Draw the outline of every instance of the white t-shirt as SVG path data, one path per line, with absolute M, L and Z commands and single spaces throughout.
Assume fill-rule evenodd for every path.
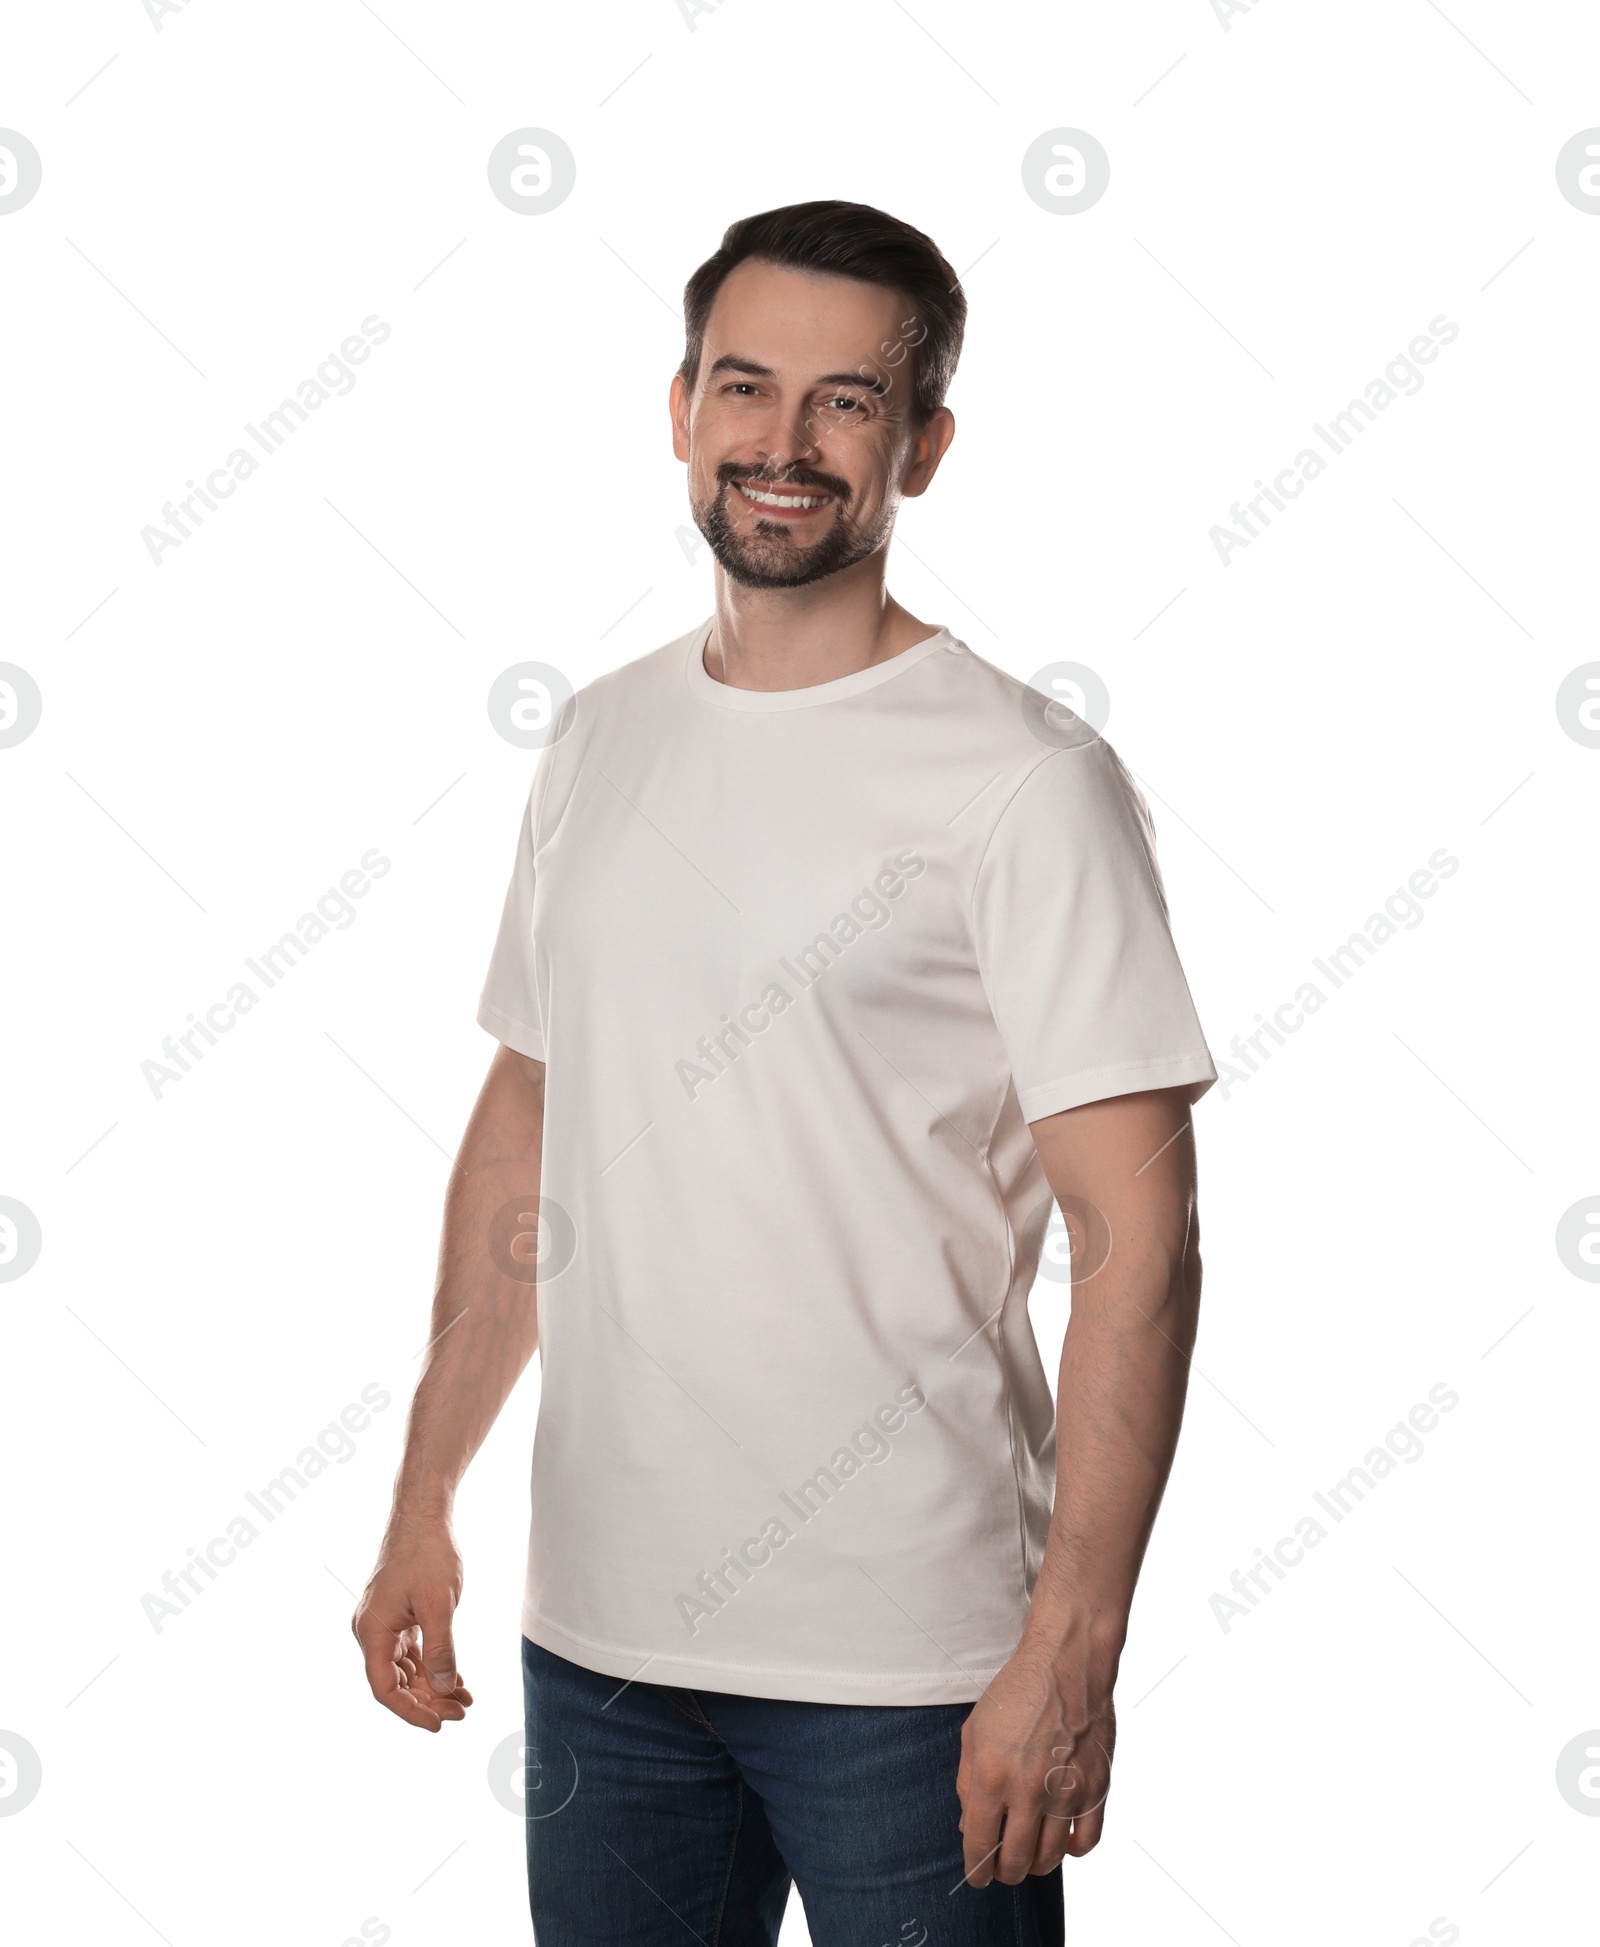
M 810 688 L 772 693 L 723 686 L 703 668 L 710 623 L 579 691 L 565 733 L 541 753 L 478 1018 L 501 1042 L 547 1063 L 538 1321 L 542 1374 L 523 1631 L 540 1646 L 605 1675 L 776 1698 L 899 1706 L 975 1700 L 1016 1645 L 1039 1564 L 1053 1497 L 1053 1408 L 1026 1308 L 1052 1203 L 1027 1122 L 1118 1093 L 1187 1084 L 1194 1100 L 1216 1076 L 1169 931 L 1147 807 L 1115 753 L 1088 725 L 939 632 L 877 666 Z

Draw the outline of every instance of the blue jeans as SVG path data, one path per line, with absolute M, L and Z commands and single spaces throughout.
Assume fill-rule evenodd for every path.
M 818 1704 L 688 1690 L 601 1676 L 524 1640 L 527 1838 L 531 1909 L 537 1947 L 758 1947 L 775 1947 L 792 1879 L 800 1888 L 813 1947 L 1062 1947 L 1062 1871 L 977 1890 L 965 1884 L 956 1782 L 962 1724 L 972 1705 L 909 1707 Z

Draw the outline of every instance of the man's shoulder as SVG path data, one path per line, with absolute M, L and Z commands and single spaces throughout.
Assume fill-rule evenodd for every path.
M 947 712 L 955 732 L 963 742 L 986 747 L 999 759 L 1031 769 L 1031 760 L 1058 751 L 1087 749 L 1101 742 L 1099 732 L 1076 707 L 1093 708 L 1082 684 L 1070 679 L 1074 665 L 1061 664 L 1059 682 L 1051 679 L 1057 673 L 1047 664 L 1036 684 L 1017 677 L 976 652 L 958 638 L 949 635 L 950 654 L 926 659 L 926 680 Z
M 635 699 L 664 689 L 683 688 L 683 669 L 692 641 L 706 629 L 704 621 L 659 647 L 596 676 L 576 691 L 575 701 L 583 713 L 629 705 Z

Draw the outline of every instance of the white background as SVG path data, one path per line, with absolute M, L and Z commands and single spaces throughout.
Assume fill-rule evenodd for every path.
M 526 1938 L 520 1826 L 488 1790 L 488 1755 L 519 1726 L 517 1635 L 536 1373 L 518 1391 L 463 1489 L 460 1662 L 478 1698 L 467 1723 L 420 1737 L 370 1702 L 347 1622 L 380 1532 L 426 1311 L 447 1164 L 492 1048 L 473 1019 L 534 759 L 491 728 L 486 691 L 509 663 L 538 658 L 581 683 L 682 633 L 710 607 L 664 412 L 683 280 L 736 215 L 821 194 L 873 201 L 927 229 L 967 278 L 971 331 L 951 399 L 961 430 L 933 493 L 904 512 L 891 583 L 911 609 L 1020 676 L 1075 659 L 1110 686 L 1109 736 L 1151 794 L 1179 944 L 1218 1061 L 1441 846 L 1460 870 L 1270 1063 L 1198 1109 L 1208 1293 L 1185 1437 L 1138 1599 L 1120 1687 L 1122 1740 L 1104 1844 L 1067 1869 L 1070 1937 L 1086 1942 L 1405 1947 L 1445 1915 L 1467 1945 L 1589 1938 L 1600 1825 L 1562 1800 L 1557 1753 L 1599 1722 L 1591 1495 L 1599 1293 L 1556 1254 L 1561 1213 L 1600 1192 L 1591 1107 L 1594 811 L 1600 754 L 1563 732 L 1555 690 L 1594 646 L 1595 262 L 1600 223 L 1558 193 L 1557 152 L 1600 118 L 1600 31 L 1583 8 L 1263 1 L 1221 23 L 1210 0 L 1125 9 L 732 0 L 688 25 L 676 0 L 612 0 L 604 9 L 196 0 L 153 25 L 141 0 L 87 0 L 71 10 L 14 9 L 0 33 L 0 117 L 43 156 L 40 193 L 0 223 L 6 386 L 6 658 L 41 686 L 41 726 L 0 758 L 9 920 L 1 1189 L 38 1215 L 42 1257 L 2 1288 L 5 1626 L 0 1725 L 41 1754 L 40 1794 L 0 1828 L 8 1935 L 17 1940 L 338 1945 L 378 1915 L 399 1947 Z M 374 845 L 393 865 L 339 930 L 158 1101 L 140 1068 Z M 358 376 L 157 568 L 139 535 L 372 313 L 393 327 Z M 394 1397 L 338 1464 L 158 1634 L 140 1602 L 372 1381 Z M 1207 534 L 1442 313 L 1460 336 L 1274 524 L 1224 566 Z M 1225 1632 L 1210 1602 L 1441 1381 L 1460 1404 L 1316 1551 Z M 577 189 L 559 209 L 519 216 L 488 193 L 490 148 L 527 125 L 556 130 L 577 156 Z M 1044 211 L 1023 190 L 1023 151 L 1059 126 L 1090 130 L 1111 156 L 1110 190 L 1092 210 Z M 1041 1283 L 1034 1308 L 1053 1362 L 1063 1287 Z

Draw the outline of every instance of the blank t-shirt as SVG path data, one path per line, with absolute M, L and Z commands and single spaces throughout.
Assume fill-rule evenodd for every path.
M 478 1019 L 499 1040 L 547 1064 L 537 1306 L 542 1375 L 523 1632 L 542 1647 L 608 1676 L 768 1697 L 902 1706 L 974 1700 L 1016 1646 L 1048 1527 L 1053 1491 L 1053 1407 L 1026 1309 L 1052 1204 L 1028 1121 L 1124 1092 L 1184 1085 L 1195 1100 L 1216 1077 L 1171 937 L 1146 804 L 1113 750 L 1090 726 L 974 654 L 944 629 L 870 669 L 801 690 L 762 693 L 719 684 L 703 666 L 710 623 L 580 690 L 538 762 Z

